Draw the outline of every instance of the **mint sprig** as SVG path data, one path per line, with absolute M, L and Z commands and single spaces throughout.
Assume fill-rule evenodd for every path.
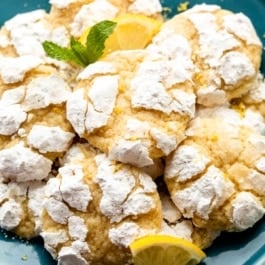
M 102 55 L 104 51 L 105 47 L 105 42 L 107 38 L 111 35 L 117 23 L 109 20 L 105 20 L 96 24 L 91 28 L 87 37 L 86 43 L 85 47 L 83 44 L 71 37 L 70 44 L 70 48 L 62 47 L 54 42 L 48 41 L 43 41 L 42 45 L 47 55 L 50 57 L 58 60 L 70 62 L 78 65 L 84 67 L 98 60 Z

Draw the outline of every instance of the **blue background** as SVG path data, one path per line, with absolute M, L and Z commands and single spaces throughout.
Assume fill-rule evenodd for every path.
M 265 265 L 265 217 L 252 228 L 240 233 L 223 233 L 215 242 L 212 247 L 206 250 L 207 257 L 201 265 Z M 56 263 L 44 249 L 42 239 L 38 238 L 30 241 L 24 241 L 19 239 L 13 235 L 4 231 L 0 230 L 0 265 L 55 265 Z M 265 0 L 206 0 L 202 1 L 198 0 L 189 0 L 190 6 L 199 3 L 217 4 L 225 8 L 238 12 L 242 12 L 249 16 L 253 23 L 264 45 L 263 35 L 265 32 Z M 0 0 L 0 26 L 6 20 L 19 13 L 39 8 L 43 8 L 49 10 L 48 0 L 30 0 L 26 1 L 18 0 Z M 179 3 L 185 1 L 167 0 L 160 0 L 164 7 L 170 7 L 172 11 L 168 16 L 175 14 Z M 263 54 L 263 63 L 261 69 L 265 74 L 265 58 Z

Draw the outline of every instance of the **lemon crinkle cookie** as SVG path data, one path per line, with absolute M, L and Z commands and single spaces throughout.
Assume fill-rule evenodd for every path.
M 227 104 L 231 99 L 239 97 L 246 93 L 250 89 L 258 74 L 261 60 L 262 45 L 249 18 L 241 13 L 234 13 L 221 9 L 219 6 L 202 4 L 197 5 L 175 17 L 167 22 L 177 32 L 188 39 L 192 48 L 192 57 L 198 71 L 194 74 L 193 79 L 196 85 L 196 93 L 198 97 L 198 103 L 209 107 L 217 105 Z
M 265 214 L 264 201 L 264 171 L 262 165 L 264 159 L 263 149 L 265 139 L 258 130 L 236 115 L 221 115 L 224 107 L 211 116 L 212 110 L 203 109 L 191 123 L 187 131 L 187 138 L 166 161 L 165 180 L 167 184 L 173 201 L 182 214 L 187 218 L 191 218 L 195 225 L 203 228 L 207 227 L 215 230 L 242 231 L 254 225 Z
M 44 201 L 43 230 L 41 234 L 44 239 L 46 249 L 62 264 L 70 260 L 76 264 L 124 264 L 130 260 L 128 246 L 134 239 L 146 234 L 154 233 L 160 230 L 162 221 L 160 201 L 157 193 L 156 186 L 151 177 L 135 168 L 109 160 L 104 154 L 94 150 L 89 145 L 76 145 L 64 161 L 64 165 L 60 167 L 58 176 L 49 180 L 46 187 L 46 197 Z
M 67 121 L 65 117 L 65 102 L 70 92 L 70 88 L 66 82 L 61 78 L 56 69 L 50 66 L 39 65 L 32 69 L 30 64 L 20 65 L 18 62 L 17 69 L 24 67 L 22 77 L 17 80 L 16 71 L 7 72 L 8 78 L 6 78 L 5 72 L 1 70 L 1 75 L 3 82 L 1 86 L 0 103 L 1 112 L 0 117 L 0 165 L 1 187 L 2 192 L 0 206 L 0 227 L 11 231 L 24 238 L 30 238 L 39 235 L 42 225 L 40 219 L 42 212 L 42 206 L 44 195 L 44 187 L 46 184 L 46 180 L 53 176 L 51 175 L 53 162 L 65 152 L 69 147 L 75 135 L 70 124 Z M 12 63 L 15 68 L 15 63 L 20 61 L 21 57 L 14 57 Z
M 102 60 L 90 65 L 81 72 L 78 77 L 79 82 L 71 97 L 67 102 L 67 117 L 78 134 L 86 139 L 92 144 L 108 154 L 112 159 L 142 167 L 154 164 L 152 160 L 168 154 L 175 149 L 178 144 L 184 137 L 184 131 L 189 120 L 194 117 L 195 109 L 195 97 L 192 87 L 192 76 L 194 69 L 191 59 L 191 51 L 188 41 L 181 36 L 173 35 L 165 28 L 154 38 L 153 43 L 144 50 L 120 51 L 112 53 Z M 170 49 L 165 50 L 169 43 Z
M 22 237 L 29 238 L 40 234 L 41 229 L 41 222 L 38 220 L 41 214 L 43 197 L 42 193 L 46 180 L 51 177 L 52 166 L 57 157 L 62 156 L 69 147 L 75 135 L 70 124 L 67 121 L 65 117 L 65 102 L 70 92 L 70 88 L 66 82 L 62 79 L 55 68 L 45 65 L 39 65 L 32 69 L 30 65 L 21 65 L 17 63 L 18 68 L 23 67 L 24 74 L 17 80 L 16 72 L 12 71 L 8 73 L 7 79 L 5 72 L 1 71 L 1 76 L 3 83 L 1 86 L 0 101 L 0 129 L 0 166 L 1 186 L 5 191 L 2 195 L 0 212 L 1 218 L 0 226 L 8 230 L 11 230 Z M 22 57 L 14 57 L 13 66 Z

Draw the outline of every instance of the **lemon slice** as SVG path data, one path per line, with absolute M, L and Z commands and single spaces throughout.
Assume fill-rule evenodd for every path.
M 105 50 L 104 55 L 112 52 L 118 50 L 122 50 L 141 49 L 146 47 L 148 43 L 152 40 L 153 36 L 159 31 L 162 24 L 162 20 L 156 19 L 139 14 L 133 14 L 128 13 L 121 15 L 114 19 L 115 22 L 117 22 L 117 25 L 112 33 L 105 43 Z M 91 28 L 87 28 L 82 34 L 80 38 L 80 42 L 84 44 L 86 43 L 86 39 L 90 29 Z
M 138 239 L 130 245 L 130 249 L 133 257 L 134 265 L 193 265 L 197 264 L 206 257 L 205 253 L 202 250 L 192 243 L 184 239 L 166 235 L 149 235 Z

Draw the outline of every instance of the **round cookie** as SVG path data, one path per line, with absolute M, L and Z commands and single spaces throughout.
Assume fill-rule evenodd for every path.
M 153 234 L 161 229 L 162 218 L 160 201 L 155 184 L 149 176 L 136 168 L 109 160 L 106 155 L 97 151 L 86 145 L 78 145 L 67 159 L 67 163 L 60 167 L 58 177 L 49 179 L 46 188 L 46 197 L 44 201 L 43 228 L 42 235 L 46 248 L 59 263 L 86 264 L 127 264 L 131 259 L 130 252 L 128 248 L 129 244 L 136 238 L 146 234 Z
M 70 124 L 65 117 L 65 102 L 71 90 L 70 86 L 64 81 L 69 79 L 69 66 L 57 62 L 46 57 L 40 43 L 47 38 L 56 41 L 67 37 L 63 34 L 63 30 L 54 28 L 47 22 L 47 14 L 41 9 L 16 16 L 5 23 L 0 32 L 0 52 L 1 56 L 0 65 L 0 145 L 1 205 L 0 210 L 1 220 L 0 227 L 9 230 L 22 237 L 28 239 L 39 235 L 41 228 L 40 216 L 42 209 L 42 202 L 45 182 L 50 176 L 54 159 L 63 155 L 70 145 L 75 135 Z M 46 60 L 50 65 L 44 64 Z
M 161 33 L 156 37 L 151 45 L 144 50 L 118 51 L 87 67 L 77 76 L 79 81 L 73 93 L 67 102 L 67 117 L 78 134 L 86 139 L 93 145 L 109 155 L 112 159 L 142 167 L 152 165 L 154 160 L 169 154 L 184 139 L 186 126 L 195 113 L 195 97 L 192 79 L 195 69 L 191 60 L 191 51 L 188 41 L 177 35 L 166 35 L 167 30 L 162 28 Z
M 169 29 L 185 37 L 189 42 L 192 48 L 192 57 L 197 69 L 196 74 L 192 75 L 195 85 L 198 103 L 205 106 L 210 107 L 217 105 L 227 104 L 231 99 L 239 97 L 246 93 L 252 86 L 258 74 L 260 65 L 262 49 L 262 45 L 249 18 L 242 13 L 234 13 L 222 9 L 216 5 L 199 4 L 176 16 L 165 23 Z
M 236 110 L 229 109 L 222 107 L 212 115 L 214 109 L 204 109 L 199 112 L 196 117 L 191 123 L 186 133 L 188 137 L 181 144 L 166 160 L 165 177 L 166 182 L 173 201 L 184 217 L 190 218 L 195 225 L 202 228 L 206 228 L 223 231 L 242 231 L 254 225 L 264 215 L 265 211 L 264 183 L 265 179 L 264 160 L 265 162 L 264 154 L 265 138 L 251 123 L 247 125 L 245 120 L 241 118 Z
M 61 78 L 56 69 L 50 66 L 41 65 L 26 74 L 22 80 L 14 84 L 5 85 L 3 90 L 0 95 L 0 159 L 0 174 L 4 181 L 16 181 L 21 182 L 46 179 L 51 169 L 52 164 L 55 159 L 63 155 L 70 145 L 75 135 L 74 131 L 65 116 L 65 102 L 69 95 L 71 90 L 67 83 Z

